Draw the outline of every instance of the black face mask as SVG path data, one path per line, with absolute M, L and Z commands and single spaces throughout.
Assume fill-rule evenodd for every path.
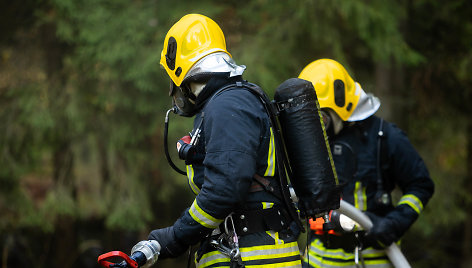
M 195 115 L 198 110 L 195 103 L 196 96 L 191 92 L 189 88 L 184 86 L 178 87 L 171 80 L 170 85 L 170 89 L 169 94 L 173 99 L 173 104 L 177 109 L 177 114 L 186 117 L 191 117 Z

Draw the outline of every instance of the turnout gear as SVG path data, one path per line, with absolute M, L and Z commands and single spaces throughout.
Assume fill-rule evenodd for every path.
M 241 260 L 245 265 L 254 264 L 276 264 L 293 265 L 300 264 L 295 232 L 290 227 L 291 219 L 287 217 L 283 202 L 279 198 L 267 191 L 251 191 L 254 174 L 259 174 L 271 182 L 280 192 L 280 186 L 277 182 L 274 136 L 267 114 L 262 104 L 255 95 L 242 86 L 244 82 L 240 77 L 232 78 L 216 76 L 212 78 L 197 99 L 197 103 L 206 103 L 204 107 L 195 117 L 194 129 L 201 128 L 200 141 L 195 147 L 196 154 L 204 156 L 188 163 L 187 170 L 190 186 L 197 195 L 193 204 L 173 226 L 181 231 L 176 236 L 192 245 L 199 241 L 204 241 L 197 254 L 196 262 L 199 267 L 205 267 L 211 265 L 230 265 L 232 258 L 217 250 L 210 242 L 214 240 L 218 241 L 220 234 L 211 234 L 216 230 L 222 230 L 221 225 L 228 214 L 233 212 L 235 231 L 240 238 L 238 246 L 241 253 Z M 209 96 L 213 101 L 199 99 L 208 90 L 215 93 Z M 217 89 L 223 88 L 227 85 L 234 85 L 219 94 Z M 274 227 L 274 220 L 285 223 Z M 284 258 L 274 257 L 282 253 L 286 254 Z M 274 213 L 276 207 L 281 213 Z M 221 260 L 214 264 L 215 259 Z
M 329 112 L 333 111 L 344 121 L 353 121 L 348 124 L 344 124 L 339 133 L 332 132 L 329 138 L 333 158 L 340 184 L 344 186 L 342 192 L 343 200 L 366 212 L 374 224 L 372 228 L 364 237 L 364 232 L 338 233 L 327 233 L 320 229 L 314 230 L 316 234 L 310 242 L 307 254 L 304 259 L 304 265 L 315 267 L 355 267 L 362 261 L 366 267 L 390 267 L 390 263 L 384 251 L 379 250 L 399 240 L 415 221 L 434 192 L 434 185 L 423 161 L 416 151 L 403 131 L 393 124 L 373 115 L 380 105 L 378 99 L 363 92 L 359 85 L 357 88 L 360 93 L 356 104 L 350 93 L 345 93 L 346 100 L 350 99 L 354 110 L 349 114 L 346 108 L 349 101 L 342 107 L 337 105 L 334 99 L 338 97 L 332 77 L 340 78 L 339 64 L 331 60 L 319 60 L 306 67 L 300 76 L 312 82 L 320 99 L 320 106 Z M 395 187 L 399 188 L 403 195 L 397 204 L 393 204 L 389 196 Z M 321 104 L 321 95 L 331 99 Z M 351 84 L 347 78 L 347 85 Z
M 377 264 L 389 265 L 389 261 L 384 252 L 374 250 L 387 246 L 392 242 L 397 242 L 406 231 L 415 221 L 434 192 L 434 185 L 422 160 L 413 147 L 404 133 L 394 125 L 384 120 L 384 137 L 381 155 L 385 156 L 378 166 L 377 161 L 377 134 L 380 123 L 380 118 L 372 116 L 367 119 L 350 126 L 346 126 L 339 134 L 330 140 L 332 153 L 340 184 L 344 185 L 343 192 L 343 200 L 364 211 L 368 211 L 374 225 L 370 232 L 364 237 L 358 237 L 363 248 L 361 252 L 366 266 Z M 312 267 L 336 267 L 342 264 L 352 263 L 350 267 L 355 267 L 353 250 L 356 244 L 356 240 L 353 234 L 338 234 L 334 235 L 317 232 L 323 235 L 315 236 L 309 246 L 307 259 Z M 390 194 L 397 185 L 404 194 L 397 204 L 382 205 L 376 200 L 378 168 L 380 168 L 383 176 L 384 191 Z M 332 255 L 342 249 L 343 255 Z M 371 215 L 376 215 L 380 220 Z M 377 242 L 382 242 L 383 246 Z
M 279 148 L 275 138 L 279 134 L 270 113 L 270 102 L 267 97 L 260 88 L 243 80 L 241 76 L 245 69 L 244 65 L 236 65 L 227 51 L 221 29 L 212 21 L 204 16 L 194 14 L 184 17 L 172 27 L 165 39 L 161 62 L 172 80 L 170 94 L 176 107 L 170 110 L 182 116 L 195 116 L 193 131 L 186 137 L 179 141 L 179 156 L 185 159 L 189 185 L 196 196 L 192 204 L 169 229 L 157 229 L 150 234 L 163 246 L 160 258 L 173 257 L 184 248 L 201 243 L 195 255 L 196 266 L 201 267 L 259 265 L 298 267 L 301 263 L 297 239 L 299 230 L 294 222 L 296 211 L 284 201 L 286 185 L 280 175 L 281 162 L 279 158 L 283 151 Z M 168 120 L 166 115 L 166 130 Z

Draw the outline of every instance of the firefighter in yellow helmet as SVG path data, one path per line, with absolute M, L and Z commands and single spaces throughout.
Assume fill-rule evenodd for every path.
M 191 14 L 183 17 L 171 27 L 165 38 L 160 63 L 166 71 L 171 80 L 170 95 L 179 115 L 186 116 L 195 116 L 194 128 L 190 136 L 182 138 L 178 144 L 179 155 L 183 155 L 187 165 L 187 174 L 190 187 L 196 196 L 192 204 L 172 226 L 151 231 L 148 238 L 160 251 L 159 259 L 178 257 L 191 246 L 200 243 L 195 258 L 197 267 L 242 267 L 246 265 L 269 265 L 280 267 L 302 267 L 297 241 L 297 232 L 286 206 L 277 194 L 281 187 L 277 178 L 274 137 L 269 118 L 260 99 L 248 88 L 260 88 L 242 79 L 245 66 L 236 64 L 227 50 L 224 35 L 219 26 L 210 18 L 197 14 Z M 194 146 L 194 153 L 186 154 L 180 150 L 188 145 Z
M 399 240 L 415 221 L 423 210 L 434 191 L 434 185 L 423 161 L 406 136 L 397 126 L 374 115 L 381 105 L 379 99 L 372 95 L 365 93 L 360 84 L 354 81 L 341 64 L 331 59 L 320 59 L 309 64 L 300 73 L 299 78 L 311 81 L 315 88 L 326 127 L 336 169 L 340 184 L 344 184 L 342 198 L 367 214 L 372 221 L 374 227 L 367 233 L 355 231 L 349 232 L 341 231 L 324 233 L 318 221 L 312 221 L 310 225 L 313 237 L 309 244 L 308 251 L 304 258 L 304 267 L 358 267 L 362 265 L 369 267 L 392 267 L 383 249 Z M 396 186 L 401 190 L 402 196 L 397 203 L 393 204 L 390 195 Z

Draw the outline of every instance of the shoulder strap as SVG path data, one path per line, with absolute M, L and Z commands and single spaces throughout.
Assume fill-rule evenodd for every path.
M 292 173 L 290 167 L 286 153 L 285 148 L 281 134 L 281 128 L 278 122 L 276 108 L 264 91 L 257 85 L 247 82 L 238 82 L 236 82 L 236 87 L 244 87 L 254 94 L 259 97 L 269 117 L 273 131 L 275 143 L 276 159 L 279 180 L 281 191 L 282 200 L 292 220 L 296 222 L 299 228 L 304 231 L 304 227 L 300 220 L 291 198 L 290 195 L 289 185 L 287 175 L 290 177 Z
M 383 126 L 384 124 L 384 119 L 380 117 L 379 128 L 377 134 L 377 168 L 376 166 L 377 172 L 377 200 L 380 204 L 385 205 L 391 205 L 391 198 L 389 194 L 386 190 L 386 183 L 384 175 L 384 170 L 388 162 L 388 153 L 387 144 L 385 140 L 386 138 L 386 134 Z
M 383 180 L 381 167 L 382 163 L 381 161 L 382 151 L 382 141 L 384 137 L 383 126 L 383 118 L 380 118 L 379 128 L 377 134 L 377 154 L 376 158 L 377 170 L 377 189 L 383 191 Z

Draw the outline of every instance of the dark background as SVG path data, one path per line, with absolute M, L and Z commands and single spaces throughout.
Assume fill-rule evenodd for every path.
M 382 104 L 378 114 L 395 123 L 406 131 L 428 166 L 436 186 L 436 192 L 422 215 L 402 241 L 402 248 L 413 267 L 471 267 L 472 219 L 472 116 L 472 95 L 470 69 L 472 65 L 472 2 L 467 0 L 387 0 L 383 1 L 351 0 L 236 1 L 120 0 L 32 0 L 14 1 L 0 0 L 0 267 L 97 267 L 96 259 L 99 254 L 113 250 L 129 251 L 136 242 L 147 237 L 149 230 L 170 225 L 193 200 L 185 178 L 172 171 L 165 160 L 162 146 L 164 114 L 171 104 L 168 94 L 168 77 L 158 65 L 165 33 L 179 18 L 188 13 L 200 13 L 211 17 L 220 25 L 226 37 L 228 49 L 237 63 L 248 65 L 244 78 L 261 85 L 271 97 L 275 88 L 286 79 L 297 76 L 308 63 L 319 58 L 333 58 L 342 63 L 365 90 L 380 97 Z M 175 140 L 191 131 L 191 120 L 171 115 L 169 143 L 173 152 Z M 158 267 L 186 266 L 186 256 L 176 260 L 160 261 Z

